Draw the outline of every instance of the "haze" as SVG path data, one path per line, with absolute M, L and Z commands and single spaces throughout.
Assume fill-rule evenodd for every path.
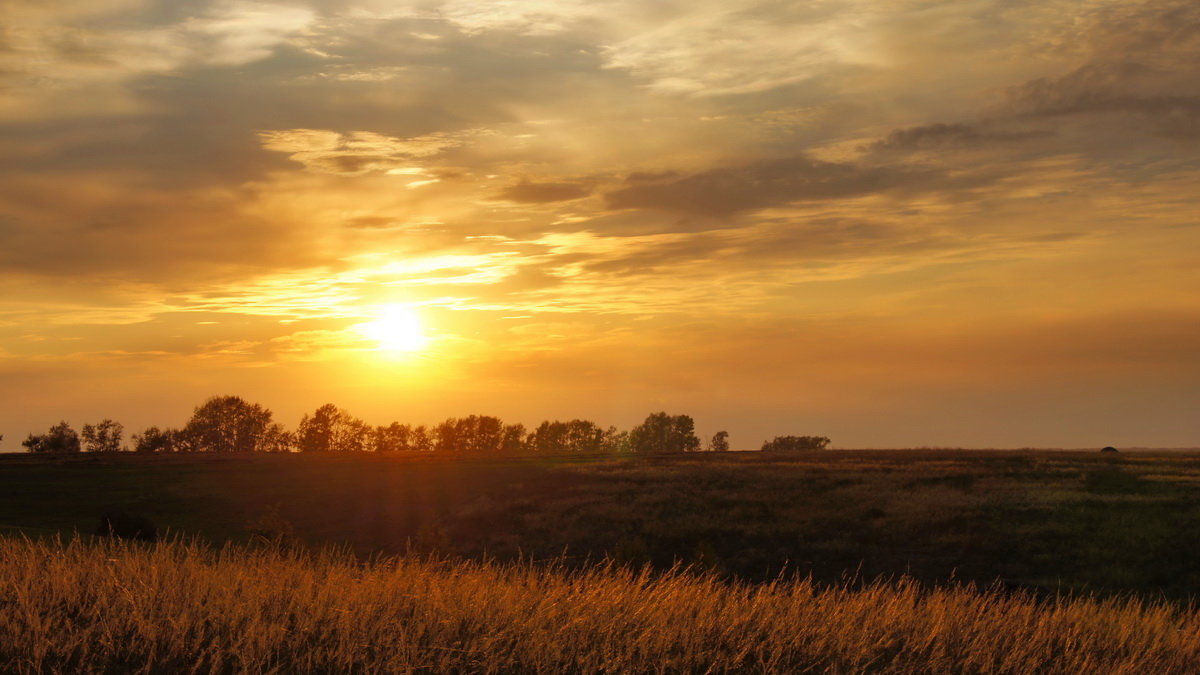
M 4 0 L 0 7 L 0 420 L 4 450 L 58 421 L 121 420 L 129 430 L 180 423 L 210 394 L 235 394 L 268 406 L 285 424 L 330 401 L 375 424 L 481 413 L 527 423 L 575 416 L 628 428 L 657 409 L 693 415 L 702 438 L 727 428 L 734 448 L 752 448 L 776 434 L 822 434 L 841 447 L 1198 445 L 1200 419 L 1200 6 L 1191 0 L 1127 1 L 610 1 L 248 2 L 108 0 Z M 370 328 L 391 325 L 398 311 L 409 334 L 379 338 Z

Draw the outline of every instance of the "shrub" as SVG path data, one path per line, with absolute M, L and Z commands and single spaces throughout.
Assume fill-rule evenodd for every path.
M 816 436 L 780 436 L 764 443 L 761 451 L 796 451 L 819 450 L 825 449 L 831 441 L 828 437 Z
M 79 434 L 64 421 L 52 427 L 46 434 L 36 435 L 31 433 L 22 444 L 30 453 L 76 453 L 81 452 L 81 446 Z

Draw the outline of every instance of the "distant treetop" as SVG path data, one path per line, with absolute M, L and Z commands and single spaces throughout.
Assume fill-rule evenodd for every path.
M 30 453 L 76 453 L 81 452 L 81 442 L 78 434 L 65 420 L 50 428 L 48 432 L 40 435 L 30 434 L 22 444 Z
M 643 423 L 630 431 L 630 444 L 634 452 L 645 453 L 684 452 L 700 450 L 700 440 L 694 433 L 694 421 L 689 415 L 669 415 L 664 412 L 650 414 Z
M 212 396 L 195 408 L 191 417 L 182 428 L 149 427 L 132 436 L 130 446 L 123 445 L 124 427 L 110 418 L 84 426 L 79 434 L 65 420 L 42 434 L 31 434 L 23 444 L 32 453 L 98 452 L 177 453 L 201 452 L 224 453 L 272 452 L 395 453 L 403 452 L 467 455 L 671 453 L 694 452 L 702 449 L 692 416 L 655 411 L 627 432 L 582 419 L 545 421 L 533 428 L 507 423 L 496 417 L 481 414 L 449 418 L 439 424 L 415 426 L 394 421 L 384 426 L 372 426 L 330 402 L 303 416 L 294 433 L 275 421 L 271 410 L 237 396 Z M 829 438 L 808 436 L 782 436 L 764 444 L 762 450 L 813 450 L 827 447 Z M 729 451 L 729 433 L 723 430 L 716 432 L 702 447 L 719 453 Z
M 828 437 L 816 436 L 779 436 L 770 441 L 765 442 L 761 448 L 763 452 L 776 451 L 797 451 L 820 450 L 825 449 L 831 441 Z

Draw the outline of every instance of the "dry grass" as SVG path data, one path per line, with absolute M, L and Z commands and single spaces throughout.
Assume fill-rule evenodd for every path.
M 1047 602 L 964 587 L 924 589 L 906 581 L 854 589 L 819 587 L 803 580 L 744 586 L 682 571 L 659 575 L 604 565 L 572 571 L 545 566 L 394 558 L 363 564 L 338 553 L 294 553 L 273 548 L 233 547 L 217 550 L 177 542 L 148 547 L 75 541 L 70 543 L 0 540 L 0 668 L 12 672 L 730 672 L 1186 673 L 1200 665 L 1200 615 L 1170 605 L 1134 600 L 1061 599 Z

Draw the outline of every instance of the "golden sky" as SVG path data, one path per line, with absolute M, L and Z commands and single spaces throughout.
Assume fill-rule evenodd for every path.
M 578 416 L 627 428 L 655 410 L 692 414 L 703 436 L 727 428 L 734 447 L 754 447 L 775 434 L 823 434 L 840 446 L 1200 446 L 1200 6 L 1192 0 L 820 0 L 789 2 L 734 0 L 324 0 L 265 2 L 201 0 L 0 0 L 0 448 L 64 418 L 77 425 L 113 417 L 133 431 L 150 424 L 180 424 L 210 394 L 237 394 L 270 407 L 289 427 L 321 403 L 335 402 L 372 423 L 427 422 L 478 412 L 525 423 Z M 379 334 L 397 315 L 422 333 L 390 343 Z

